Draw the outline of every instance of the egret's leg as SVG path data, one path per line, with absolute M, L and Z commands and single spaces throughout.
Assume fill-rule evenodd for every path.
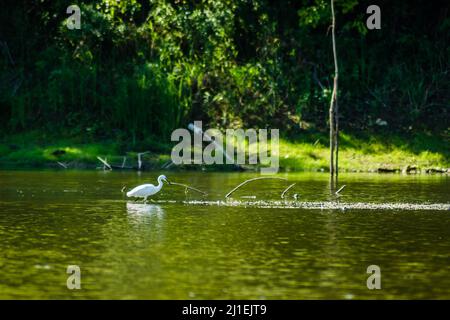
M 147 197 L 144 197 L 144 199 L 143 203 L 147 203 Z

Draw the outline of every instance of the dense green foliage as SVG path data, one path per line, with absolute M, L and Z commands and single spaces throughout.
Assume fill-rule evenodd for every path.
M 328 102 L 331 91 L 333 68 L 330 36 L 327 32 L 330 22 L 330 6 L 327 0 L 272 1 L 266 0 L 175 0 L 169 1 L 129 0 L 78 1 L 82 14 L 80 31 L 66 28 L 66 9 L 73 1 L 38 0 L 34 1 L 5 0 L 0 11 L 0 120 L 3 131 L 15 132 L 38 128 L 67 135 L 97 138 L 119 137 L 134 142 L 149 136 L 167 139 L 172 129 L 193 120 L 204 120 L 216 127 L 279 127 L 286 134 L 296 134 L 303 130 L 326 130 Z M 427 1 L 376 1 L 382 12 L 382 29 L 369 31 L 366 27 L 366 8 L 373 1 L 337 0 L 337 41 L 340 70 L 339 102 L 342 127 L 347 131 L 432 131 L 440 133 L 448 129 L 450 90 L 450 23 L 449 10 L 444 1 L 431 4 Z M 387 121 L 387 126 L 377 126 L 376 119 Z

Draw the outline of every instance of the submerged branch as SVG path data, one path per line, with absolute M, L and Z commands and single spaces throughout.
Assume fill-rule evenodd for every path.
M 284 190 L 281 195 L 281 198 L 284 199 L 284 197 L 287 191 L 289 191 L 292 187 L 296 185 L 296 183 L 293 183 Z
M 107 158 L 103 159 L 101 157 L 97 156 L 97 159 L 105 165 L 103 166 L 105 166 L 111 170 L 112 170 L 112 168 L 108 162 L 107 163 Z
M 347 185 L 344 185 L 336 191 L 335 194 L 339 194 L 346 186 Z
M 187 189 L 189 189 L 197 192 L 202 194 L 206 196 L 208 194 L 200 190 L 193 187 L 187 186 L 188 185 L 173 182 L 169 182 L 170 185 L 176 185 L 184 187 Z
M 57 165 L 58 164 L 65 169 L 69 168 L 68 167 L 67 164 L 57 161 Z
M 252 181 L 264 179 L 275 179 L 287 181 L 287 179 L 286 178 L 276 177 L 259 177 L 255 178 L 249 179 L 243 182 L 237 186 L 225 195 L 225 198 L 227 198 L 238 189 L 244 185 Z

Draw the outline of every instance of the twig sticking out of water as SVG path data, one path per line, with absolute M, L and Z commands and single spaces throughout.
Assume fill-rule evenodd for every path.
M 337 196 L 346 186 L 347 185 L 343 185 L 342 187 L 338 189 L 335 193 Z
M 276 177 L 259 177 L 255 178 L 249 179 L 243 182 L 237 186 L 225 195 L 225 198 L 227 198 L 238 189 L 244 185 L 252 181 L 264 179 L 275 179 L 287 181 L 287 179 L 286 178 Z
M 168 183 L 171 185 L 176 185 L 184 187 L 187 189 L 189 189 L 195 191 L 204 195 L 205 196 L 208 194 L 200 190 L 193 187 L 187 186 L 188 185 L 172 182 Z
M 142 162 L 141 157 L 142 156 L 146 154 L 150 153 L 150 151 L 145 151 L 147 152 L 138 153 L 138 170 L 140 171 L 142 166 Z
M 281 195 L 281 198 L 284 199 L 284 197 L 287 191 L 289 191 L 292 187 L 296 185 L 296 183 L 293 183 L 284 190 Z
M 103 163 L 105 167 L 106 166 L 108 168 L 110 169 L 108 170 L 112 170 L 112 168 L 109 163 L 108 163 L 106 158 L 104 159 L 100 158 L 102 157 L 97 156 L 97 159 Z
M 68 167 L 66 164 L 61 162 L 57 161 L 58 164 L 65 169 L 69 168 Z
M 166 162 L 161 166 L 161 169 L 167 169 L 173 165 L 174 163 L 173 164 L 172 160 L 170 160 Z

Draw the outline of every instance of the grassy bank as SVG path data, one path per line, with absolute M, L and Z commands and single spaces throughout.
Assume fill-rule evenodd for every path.
M 94 142 L 92 138 L 78 137 L 74 137 L 62 138 L 36 132 L 29 132 L 22 134 L 17 134 L 4 137 L 0 142 L 0 166 L 4 168 L 41 168 L 62 167 L 58 162 L 71 168 L 95 168 L 102 165 L 97 157 L 107 159 L 108 163 L 122 166 L 124 157 L 126 157 L 125 167 L 137 166 L 138 152 L 153 150 L 141 158 L 148 169 L 166 163 L 170 158 L 170 146 L 161 144 L 150 140 L 142 143 L 141 146 L 131 146 L 127 142 L 120 140 L 102 139 L 104 140 Z M 154 146 L 149 149 L 149 145 Z
M 433 168 L 449 168 L 450 149 L 445 139 L 433 136 L 419 135 L 408 138 L 402 137 L 387 137 L 383 136 L 359 137 L 343 133 L 340 139 L 339 168 L 344 171 L 377 171 L 381 169 L 401 171 L 408 166 L 423 170 Z M 300 141 L 283 141 L 280 145 L 280 166 L 287 168 L 301 168 L 305 170 L 328 170 L 328 161 L 329 157 L 328 140 L 322 136 L 312 136 Z
M 145 169 L 158 169 L 170 160 L 170 152 L 172 145 L 150 140 L 136 145 L 122 141 L 106 140 L 99 142 L 88 141 L 78 138 L 69 138 L 63 139 L 33 132 L 18 134 L 4 137 L 0 142 L 0 166 L 4 168 L 46 168 L 57 167 L 62 168 L 64 164 L 71 168 L 94 168 L 103 166 L 96 157 L 107 159 L 108 163 L 118 166 L 137 167 L 138 152 L 148 152 L 141 156 Z M 369 136 L 371 137 L 356 136 L 343 133 L 341 137 L 340 160 L 340 171 L 376 171 L 380 169 L 393 170 L 402 170 L 408 166 L 424 170 L 432 168 L 450 168 L 450 151 L 445 137 L 418 135 L 409 138 L 399 137 Z M 327 171 L 329 154 L 327 137 L 323 134 L 308 134 L 300 137 L 280 140 L 280 164 L 281 170 L 299 170 L 313 171 L 320 170 Z

